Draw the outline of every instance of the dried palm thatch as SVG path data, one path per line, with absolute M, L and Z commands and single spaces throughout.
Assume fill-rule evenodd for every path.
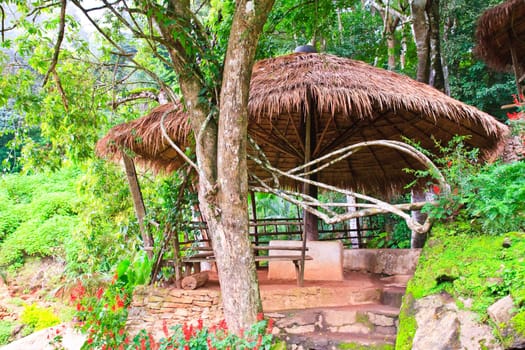
M 424 148 L 436 152 L 435 139 L 445 144 L 456 135 L 471 135 L 467 145 L 480 148 L 483 158 L 489 158 L 501 148 L 503 136 L 507 133 L 507 127 L 484 112 L 451 98 L 431 87 L 390 71 L 376 68 L 359 61 L 323 54 L 310 54 L 298 53 L 260 61 L 254 66 L 250 91 L 249 107 L 251 119 L 249 126 L 249 132 L 276 168 L 287 170 L 302 164 L 306 156 L 307 118 L 311 117 L 311 159 L 316 159 L 340 148 L 360 142 L 383 139 L 401 141 L 406 138 L 416 141 Z M 393 149 L 370 147 L 323 170 L 317 177 L 320 182 L 342 187 L 384 194 L 394 192 L 414 179 L 411 175 L 406 173 L 403 168 L 418 169 L 422 166 L 414 159 Z M 263 170 L 249 164 L 258 176 L 263 177 Z M 284 185 L 294 185 L 284 180 Z
M 298 53 L 260 61 L 254 66 L 249 101 L 250 120 L 247 131 L 262 149 L 273 166 L 285 171 L 305 163 L 306 123 L 309 115 L 312 122 L 311 135 L 311 159 L 316 159 L 343 147 L 361 142 L 381 139 L 400 140 L 406 137 L 417 142 L 427 149 L 435 151 L 434 138 L 446 144 L 455 135 L 472 135 L 467 144 L 480 148 L 483 157 L 488 158 L 498 150 L 507 128 L 489 115 L 445 95 L 429 86 L 392 72 L 372 67 L 362 62 L 330 55 Z M 318 174 L 317 180 L 326 184 L 373 193 L 390 194 L 413 180 L 412 175 L 406 173 L 403 168 L 420 169 L 422 164 L 403 153 L 389 148 L 367 147 L 349 158 L 329 166 Z M 160 119 L 164 111 L 171 108 L 171 104 L 158 107 L 148 115 L 132 122 L 114 127 L 97 145 L 97 154 L 118 160 L 124 150 L 134 153 L 137 160 L 156 169 L 175 170 L 181 163 L 180 159 L 163 138 L 159 126 Z M 187 146 L 190 131 L 186 115 L 180 105 L 174 105 L 175 111 L 168 115 L 165 122 L 168 133 L 182 149 Z M 269 178 L 268 171 L 251 160 L 248 162 L 249 172 L 263 179 Z M 287 179 L 280 179 L 281 186 L 299 188 L 303 184 Z M 253 155 L 257 155 L 253 149 L 248 151 Z
M 167 132 L 182 150 L 191 146 L 190 133 L 190 128 L 188 117 L 180 103 L 170 103 L 156 107 L 147 115 L 131 122 L 120 124 L 114 127 L 101 139 L 97 143 L 95 152 L 100 157 L 116 161 L 121 159 L 123 154 L 129 155 L 139 164 L 157 171 L 172 172 L 180 167 L 184 161 L 162 135 L 160 124 L 163 114 L 170 111 L 166 116 L 164 124 Z
M 484 12 L 478 21 L 476 32 L 476 36 L 478 43 L 474 52 L 492 68 L 499 71 L 511 71 L 512 62 L 511 47 L 515 50 L 520 66 L 525 68 L 525 0 L 509 0 Z

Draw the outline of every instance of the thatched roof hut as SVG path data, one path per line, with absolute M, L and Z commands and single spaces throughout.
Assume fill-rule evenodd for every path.
M 455 135 L 472 135 L 467 142 L 470 146 L 480 148 L 483 157 L 488 158 L 497 151 L 508 128 L 486 113 L 453 99 L 425 84 L 419 83 L 407 77 L 356 61 L 331 55 L 298 53 L 260 61 L 253 68 L 249 104 L 250 118 L 248 132 L 262 148 L 272 165 L 282 170 L 287 170 L 304 163 L 306 156 L 306 139 L 311 143 L 310 159 L 315 159 L 342 147 L 360 142 L 380 139 L 401 140 L 406 137 L 419 143 L 426 149 L 435 150 L 434 138 L 446 143 Z M 351 157 L 328 167 L 319 174 L 318 180 L 324 183 L 371 192 L 390 193 L 412 181 L 413 177 L 405 172 L 404 168 L 420 168 L 420 164 L 404 154 L 391 149 L 370 147 L 362 150 Z M 174 169 L 178 163 L 171 164 L 169 157 L 175 154 L 163 140 L 159 126 L 159 112 L 169 107 L 161 106 L 154 110 L 151 114 L 133 122 L 115 127 L 97 146 L 98 154 L 104 156 L 123 147 L 129 149 L 138 155 L 140 160 L 145 160 L 159 168 Z M 182 126 L 178 128 L 172 126 L 174 140 L 189 129 L 184 114 L 180 109 L 165 120 L 167 124 L 182 122 Z M 261 177 L 268 177 L 268 173 L 249 161 L 250 171 Z M 282 185 L 297 187 L 295 182 L 283 180 Z M 309 117 L 311 124 L 310 132 L 307 138 L 306 125 Z M 110 148 L 106 145 L 114 143 L 120 147 Z
M 181 158 L 162 135 L 160 124 L 163 113 L 170 111 L 166 117 L 164 125 L 168 134 L 177 144 L 183 150 L 191 146 L 191 137 L 189 121 L 183 107 L 180 103 L 173 104 L 169 103 L 154 108 L 148 115 L 132 121 L 115 126 L 101 139 L 97 143 L 95 151 L 98 156 L 115 161 L 119 161 L 124 153 L 134 158 L 135 162 L 143 166 L 152 168 L 156 171 L 162 171 L 171 172 L 179 168 L 185 162 Z
M 509 0 L 484 12 L 478 21 L 476 33 L 478 44 L 475 49 L 475 53 L 492 68 L 499 71 L 511 71 L 513 63 L 511 50 L 515 50 L 517 62 L 521 67 L 525 68 L 525 0 Z

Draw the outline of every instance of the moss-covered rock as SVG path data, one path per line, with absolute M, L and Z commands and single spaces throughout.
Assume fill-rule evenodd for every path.
M 487 235 L 474 231 L 467 222 L 458 222 L 447 225 L 440 224 L 435 226 L 421 255 L 414 277 L 408 284 L 400 315 L 396 349 L 412 349 L 414 336 L 418 327 L 414 312 L 414 305 L 417 300 L 427 296 L 442 293 L 449 294 L 460 311 L 467 309 L 476 313 L 480 322 L 488 324 L 487 308 L 501 298 L 507 295 L 514 297 L 517 310 L 516 330 L 525 330 L 524 316 L 520 316 L 525 310 L 525 236 L 523 232 L 513 232 L 501 236 Z

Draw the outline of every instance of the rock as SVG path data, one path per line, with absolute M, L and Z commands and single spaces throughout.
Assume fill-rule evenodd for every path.
M 505 337 L 511 340 L 508 349 L 525 349 L 525 337 L 514 330 L 511 322 L 510 322 L 515 313 L 514 303 L 512 297 L 509 295 L 496 302 L 487 309 L 487 312 L 498 328 L 503 337 Z
M 513 298 L 509 295 L 501 299 L 496 302 L 487 309 L 487 312 L 491 318 L 497 325 L 503 323 L 507 324 L 512 317 L 512 310 L 514 307 Z
M 485 349 L 498 350 L 503 349 L 494 337 L 490 327 L 476 322 L 476 314 L 469 311 L 460 311 L 451 297 L 445 293 L 440 295 L 433 295 L 417 300 L 414 305 L 414 313 L 417 324 L 417 329 L 413 341 L 413 350 L 426 350 L 431 349 L 435 350 L 456 349 Z
M 508 248 L 510 247 L 512 243 L 510 238 L 509 237 L 505 237 L 503 241 L 502 245 L 504 248 Z

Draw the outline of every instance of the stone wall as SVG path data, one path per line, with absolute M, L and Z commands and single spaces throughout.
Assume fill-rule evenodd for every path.
M 166 288 L 147 286 L 140 286 L 135 289 L 131 306 L 129 310 L 128 323 L 128 330 L 133 334 L 145 328 L 152 332 L 155 337 L 163 337 L 162 329 L 165 323 L 168 328 L 178 324 L 182 326 L 185 322 L 196 325 L 199 319 L 203 319 L 203 325 L 207 327 L 218 324 L 224 318 L 220 298 L 220 291 L 217 289 L 209 289 L 185 290 L 174 288 Z
M 422 249 L 345 249 L 344 254 L 344 271 L 364 271 L 375 274 L 392 275 L 413 275 Z

